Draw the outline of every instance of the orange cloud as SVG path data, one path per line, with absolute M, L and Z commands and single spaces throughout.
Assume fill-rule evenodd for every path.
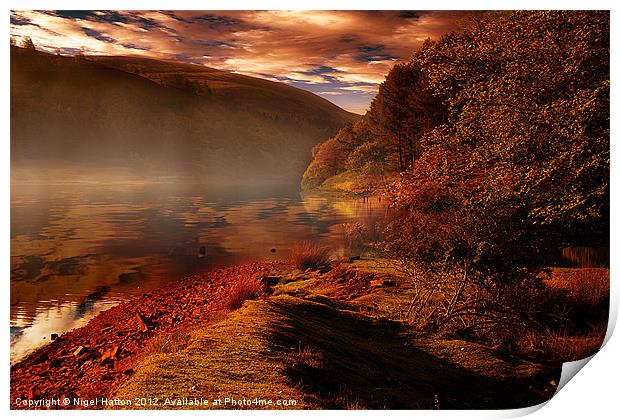
M 407 58 L 426 38 L 437 38 L 443 34 L 462 26 L 470 14 L 466 12 L 334 11 L 96 11 L 90 12 L 12 11 L 11 16 L 11 36 L 18 40 L 30 36 L 39 49 L 66 54 L 73 54 L 81 49 L 86 54 L 109 55 L 140 55 L 158 59 L 173 59 L 288 83 L 326 97 L 347 109 L 362 112 L 376 91 L 376 85 L 381 82 L 394 63 Z

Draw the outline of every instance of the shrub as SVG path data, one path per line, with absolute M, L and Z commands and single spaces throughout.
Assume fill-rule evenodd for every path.
M 228 306 L 233 309 L 240 308 L 246 300 L 252 300 L 257 298 L 260 294 L 261 286 L 258 280 L 254 275 L 249 277 L 244 277 L 237 280 L 233 285 L 230 292 Z
M 304 271 L 308 269 L 318 271 L 325 272 L 329 271 L 331 263 L 330 258 L 330 253 L 329 249 L 309 241 L 305 241 L 300 243 L 299 243 L 292 248 L 291 259 L 295 267 Z

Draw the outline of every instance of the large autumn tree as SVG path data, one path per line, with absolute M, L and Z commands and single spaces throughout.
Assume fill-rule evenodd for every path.
M 551 247 L 605 239 L 609 218 L 609 16 L 606 12 L 575 12 L 571 11 L 525 12 L 491 13 L 478 21 L 467 31 L 447 36 L 437 43 L 429 43 L 413 57 L 413 65 L 421 67 L 432 93 L 445 99 L 450 119 L 425 135 L 423 142 L 424 156 L 403 179 L 396 190 L 397 203 L 404 207 L 434 206 L 436 200 L 451 204 L 451 209 L 457 211 L 462 224 L 470 219 L 472 225 L 466 234 L 476 238 L 476 260 L 489 266 L 505 264 L 504 271 L 525 264 L 536 252 L 541 258 Z M 425 195 L 425 203 L 416 202 L 422 191 L 433 189 L 434 200 Z

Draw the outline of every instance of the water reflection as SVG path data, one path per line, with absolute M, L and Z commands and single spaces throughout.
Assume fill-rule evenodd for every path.
M 11 193 L 11 354 L 13 361 L 45 342 L 42 338 L 74 328 L 86 318 L 122 300 L 134 297 L 182 276 L 219 267 L 256 260 L 285 259 L 293 243 L 303 240 L 319 240 L 327 244 L 338 254 L 346 254 L 351 246 L 345 227 L 355 222 L 368 227 L 370 233 L 385 211 L 378 202 L 346 201 L 335 202 L 317 197 L 301 199 L 297 191 L 289 189 L 257 190 L 205 190 L 197 185 L 163 183 L 159 184 L 95 185 L 13 185 Z

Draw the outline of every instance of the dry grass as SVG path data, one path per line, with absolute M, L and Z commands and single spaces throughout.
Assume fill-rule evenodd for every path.
M 185 329 L 177 329 L 168 333 L 159 335 L 151 342 L 152 350 L 157 353 L 162 354 L 175 353 L 184 349 L 189 343 L 190 337 L 188 333 Z
M 318 370 L 323 369 L 324 359 L 324 355 L 320 352 L 313 349 L 307 346 L 301 346 L 301 343 L 298 351 L 292 353 L 289 357 L 290 369 L 298 371 L 304 371 L 309 369 Z
M 350 271 L 350 264 L 348 259 L 336 259 L 331 262 L 330 267 L 329 273 L 326 275 L 330 278 L 334 280 L 339 280 L 344 278 Z
M 276 331 L 271 325 L 274 320 L 273 312 L 262 310 L 269 304 L 265 301 L 253 301 L 236 311 L 231 312 L 217 323 L 193 327 L 188 332 L 190 336 L 189 346 L 174 355 L 157 353 L 147 354 L 136 367 L 134 374 L 114 391 L 113 398 L 133 399 L 139 397 L 158 398 L 162 403 L 165 399 L 200 398 L 211 401 L 231 397 L 236 399 L 261 400 L 293 399 L 297 401 L 296 409 L 311 408 L 304 402 L 302 393 L 288 382 L 283 364 L 286 354 L 273 350 L 270 335 L 286 329 L 279 323 Z M 135 409 L 277 409 L 288 407 L 268 406 L 243 406 L 223 405 L 193 406 L 189 405 L 175 406 L 160 404 L 156 406 L 112 407 L 118 409 L 128 408 Z
M 168 354 L 154 354 L 141 361 L 131 378 L 117 389 L 113 397 L 131 399 L 145 394 L 157 398 L 200 397 L 211 400 L 227 395 L 249 398 L 290 398 L 298 400 L 294 408 L 369 409 L 391 408 L 398 409 L 435 408 L 437 395 L 441 398 L 441 408 L 511 408 L 540 403 L 550 397 L 554 390 L 546 385 L 560 374 L 534 363 L 502 359 L 484 346 L 463 341 L 426 340 L 426 345 L 409 337 L 408 328 L 399 323 L 384 322 L 353 311 L 286 295 L 276 295 L 267 300 L 250 302 L 221 322 L 194 328 L 189 346 L 172 357 Z M 208 406 L 207 408 L 240 408 Z M 471 388 L 478 390 L 472 397 Z
M 608 309 L 610 280 L 608 269 L 578 269 L 554 268 L 546 284 L 553 299 L 546 307 L 551 308 L 553 302 L 558 307 L 549 310 L 553 312 L 562 309 L 564 313 L 557 325 L 548 325 L 545 330 L 540 330 L 513 332 L 511 337 L 507 338 L 505 343 L 508 350 L 527 357 L 554 362 L 562 362 L 578 360 L 592 355 L 599 350 L 603 342 L 607 328 Z
M 551 288 L 566 291 L 571 299 L 582 304 L 597 305 L 602 301 L 608 297 L 610 288 L 610 277 L 608 269 L 577 269 L 555 268 L 548 283 Z
M 251 300 L 255 299 L 260 295 L 261 289 L 260 283 L 256 277 L 252 276 L 248 277 L 244 277 L 237 280 L 232 286 L 229 298 L 228 306 L 232 309 L 237 309 L 241 307 L 246 300 Z
M 303 270 L 311 270 L 324 272 L 329 271 L 331 263 L 329 249 L 309 241 L 305 241 L 299 243 L 292 248 L 291 255 L 291 260 L 296 268 Z
M 590 356 L 596 353 L 602 345 L 606 332 L 606 325 L 601 325 L 594 328 L 585 334 L 581 335 L 572 335 L 566 332 L 550 332 L 540 333 L 530 332 L 522 335 L 516 340 L 514 349 L 517 353 L 557 363 L 579 360 Z

